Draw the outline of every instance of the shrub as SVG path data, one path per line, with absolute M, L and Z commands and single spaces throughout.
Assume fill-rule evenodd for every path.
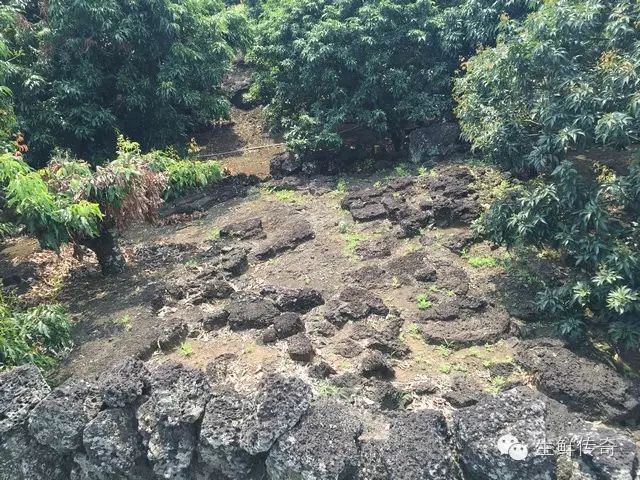
M 0 370 L 25 363 L 33 363 L 41 367 L 48 367 L 52 365 L 59 354 L 70 345 L 70 326 L 64 309 L 58 305 L 42 305 L 24 310 L 19 307 L 0 293 Z
M 221 180 L 223 176 L 223 171 L 219 162 L 213 161 L 198 161 L 181 159 L 171 155 L 167 155 L 161 152 L 153 152 L 151 156 L 155 157 L 151 162 L 151 168 L 156 171 L 163 172 L 167 179 L 163 197 L 167 200 L 171 200 L 181 196 L 192 190 L 205 187 Z
M 403 139 L 403 129 L 410 125 L 437 117 L 450 108 L 449 88 L 451 64 L 449 56 L 442 53 L 438 46 L 436 6 L 425 0 L 385 0 L 373 2 L 358 0 L 292 0 L 274 5 L 268 3 L 258 28 L 257 39 L 251 58 L 257 69 L 255 94 L 267 99 L 266 118 L 272 128 L 283 131 L 291 149 L 304 153 L 325 149 L 336 149 L 342 146 L 341 132 L 363 126 L 379 138 L 390 136 L 399 145 Z
M 10 154 L 0 155 L 0 186 L 4 186 L 7 208 L 13 215 L 15 223 L 25 226 L 26 232 L 37 236 L 42 247 L 57 250 L 62 243 L 76 243 L 86 246 L 95 252 L 104 273 L 118 273 L 124 266 L 124 261 L 112 233 L 113 228 L 122 230 L 132 223 L 154 220 L 163 199 L 185 192 L 187 188 L 201 186 L 217 181 L 221 178 L 220 167 L 216 162 L 202 163 L 165 157 L 157 153 L 143 155 L 138 144 L 119 137 L 117 159 L 93 170 L 86 162 L 77 160 L 67 153 L 57 152 L 46 168 L 34 171 L 19 157 Z
M 610 149 L 601 151 L 602 162 L 589 161 L 589 148 L 599 145 L 622 149 L 638 138 L 640 35 L 636 22 L 640 15 L 638 2 L 599 0 L 559 0 L 547 3 L 500 39 L 496 47 L 484 50 L 467 62 L 467 75 L 457 81 L 458 112 L 463 133 L 476 149 L 503 166 L 535 178 L 508 193 L 490 209 L 477 225 L 480 231 L 497 242 L 511 245 L 520 243 L 557 249 L 574 266 L 570 280 L 540 292 L 538 306 L 558 319 L 561 331 L 568 335 L 583 335 L 589 326 L 604 325 L 613 340 L 624 348 L 640 347 L 639 257 L 640 163 Z M 583 157 L 574 152 L 586 152 Z
M 141 142 L 144 147 L 163 146 L 182 140 L 187 131 L 227 115 L 228 103 L 220 89 L 220 83 L 238 49 L 244 47 L 248 39 L 248 28 L 243 6 L 226 8 L 221 0 L 162 0 L 134 2 L 123 0 L 42 1 L 43 10 L 36 15 L 22 15 L 13 42 L 21 49 L 20 66 L 12 81 L 19 123 L 27 134 L 32 151 L 41 162 L 47 159 L 52 146 L 68 148 L 86 158 L 108 158 L 113 154 L 117 130 Z

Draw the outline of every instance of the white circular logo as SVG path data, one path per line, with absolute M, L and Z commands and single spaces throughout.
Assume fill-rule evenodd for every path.
M 508 454 L 510 449 L 514 444 L 519 444 L 518 439 L 514 436 L 510 434 L 506 434 L 498 439 L 497 445 L 498 449 L 502 455 Z
M 508 453 L 510 457 L 514 460 L 519 461 L 525 460 L 528 454 L 528 448 L 526 444 L 516 443 L 509 448 Z

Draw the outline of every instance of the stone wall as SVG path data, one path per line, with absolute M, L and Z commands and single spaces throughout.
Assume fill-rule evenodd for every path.
M 92 383 L 74 379 L 52 391 L 34 366 L 23 366 L 0 374 L 0 480 L 206 479 L 337 480 L 489 479 L 493 480 L 582 479 L 638 480 L 638 454 L 636 444 L 621 431 L 583 421 L 560 404 L 527 387 L 519 387 L 495 396 L 488 395 L 475 405 L 445 414 L 434 410 L 363 411 L 334 396 L 313 397 L 312 388 L 301 379 L 266 373 L 255 392 L 239 392 L 215 376 L 173 362 L 149 366 L 130 358 Z M 542 454 L 541 447 L 558 445 L 561 438 L 590 438 L 594 445 L 612 444 L 612 449 L 580 451 L 577 441 L 571 451 Z

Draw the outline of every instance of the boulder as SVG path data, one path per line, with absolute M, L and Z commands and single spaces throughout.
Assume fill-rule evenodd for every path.
M 102 398 L 97 392 L 95 386 L 81 380 L 71 380 L 56 389 L 33 409 L 29 417 L 29 431 L 38 442 L 51 448 L 60 454 L 67 454 L 81 447 L 82 443 L 82 433 L 86 425 L 99 411 L 102 405 Z
M 68 480 L 70 476 L 71 465 L 68 457 L 61 455 L 52 449 L 40 444 L 29 434 L 26 426 L 22 424 L 14 426 L 10 431 L 3 432 L 0 436 L 0 480 Z
M 363 288 L 350 286 L 341 291 L 339 295 L 331 300 L 325 313 L 325 317 L 328 321 L 337 326 L 341 326 L 350 320 L 354 321 L 363 319 L 373 314 L 385 316 L 389 313 L 389 309 L 380 298 L 368 290 Z
M 86 464 L 90 464 L 94 468 L 87 468 L 87 470 L 98 471 L 106 476 L 125 476 L 134 470 L 144 454 L 138 434 L 135 416 L 129 409 L 113 408 L 101 412 L 86 425 L 83 434 L 83 444 L 86 455 Z
M 267 260 L 289 250 L 295 249 L 299 245 L 316 237 L 315 234 L 309 222 L 301 219 L 297 219 L 291 221 L 283 226 L 281 230 L 274 235 L 273 239 L 265 241 L 254 250 L 255 257 L 260 260 Z
M 266 286 L 261 289 L 261 295 L 270 298 L 281 311 L 286 312 L 306 313 L 318 306 L 324 304 L 324 300 L 321 293 L 314 289 L 304 287 L 302 288 L 290 288 L 279 286 Z
M 441 412 L 426 410 L 408 412 L 399 412 L 392 419 L 388 438 L 380 446 L 380 452 L 387 470 L 389 479 L 416 480 L 428 479 L 437 480 L 454 480 L 458 478 L 457 470 L 454 464 L 452 450 L 448 442 L 448 433 L 445 419 Z
M 231 295 L 230 302 L 226 308 L 228 315 L 228 323 L 231 329 L 235 331 L 256 328 L 262 329 L 272 325 L 275 319 L 280 313 L 274 302 L 269 299 L 254 294 L 243 292 L 238 292 Z
M 202 323 L 203 329 L 206 331 L 212 331 L 223 327 L 227 325 L 229 316 L 229 312 L 225 309 L 221 307 L 214 307 L 213 309 L 205 314 Z
M 453 165 L 437 169 L 435 176 L 426 177 L 424 184 L 431 197 L 431 201 L 420 206 L 426 211 L 430 212 L 437 226 L 443 227 L 461 225 L 466 225 L 477 218 L 481 212 L 478 196 L 472 185 L 475 180 L 469 169 L 463 166 Z
M 267 237 L 263 230 L 262 222 L 260 218 L 250 218 L 248 219 L 242 220 L 224 225 L 220 229 L 220 236 L 222 237 L 237 238 L 242 240 L 257 239 L 263 239 Z
M 17 367 L 0 373 L 0 441 L 9 432 L 25 423 L 29 414 L 50 392 L 50 388 L 35 365 L 30 364 Z
M 148 381 L 149 373 L 142 361 L 131 358 L 127 358 L 102 374 L 99 378 L 97 389 L 101 395 L 103 403 L 108 407 L 112 408 L 123 407 L 136 403 L 142 396 L 148 386 Z
M 361 354 L 364 348 L 351 339 L 348 338 L 337 342 L 333 345 L 333 349 L 334 353 L 345 358 L 354 358 Z
M 274 327 L 276 337 L 279 339 L 284 339 L 304 331 L 304 324 L 299 314 L 292 312 L 285 312 L 278 316 L 274 321 L 273 327 Z
M 401 407 L 404 401 L 403 393 L 396 388 L 391 382 L 374 379 L 368 380 L 364 386 L 363 397 L 371 401 L 375 406 L 381 410 L 395 410 Z
M 453 429 L 461 466 L 466 476 L 478 480 L 550 480 L 555 478 L 556 460 L 554 456 L 536 455 L 536 447 L 547 442 L 545 421 L 546 407 L 545 402 L 534 398 L 523 389 L 513 389 L 494 397 L 487 397 L 474 406 L 453 412 Z
M 330 400 L 324 399 L 313 405 L 308 412 L 292 430 L 281 436 L 269 453 L 266 462 L 268 475 L 271 480 L 298 480 L 302 478 L 312 480 L 332 480 L 352 478 L 356 475 L 358 467 L 358 450 L 357 439 L 363 428 L 362 424 L 348 407 Z
M 306 363 L 310 362 L 313 358 L 315 352 L 311 341 L 307 335 L 300 333 L 288 339 L 288 344 L 287 351 L 291 359 L 295 361 Z
M 262 381 L 254 402 L 255 407 L 245 422 L 240 440 L 240 444 L 244 450 L 253 455 L 258 455 L 269 451 L 278 438 L 294 426 L 309 407 L 312 399 L 311 388 L 300 379 L 292 377 L 284 377 L 277 374 L 273 374 L 268 376 Z
M 213 392 L 212 396 L 207 406 L 201 427 L 198 447 L 201 469 L 210 479 L 220 475 L 233 480 L 244 480 L 248 478 L 256 463 L 255 459 L 240 446 L 240 437 L 245 420 L 251 413 L 254 407 L 251 403 L 236 392 L 227 388 L 222 388 Z
M 311 378 L 320 379 L 325 379 L 337 373 L 335 369 L 325 361 L 320 361 L 316 364 L 309 366 L 308 373 Z
M 360 363 L 359 371 L 361 375 L 365 377 L 390 378 L 394 377 L 395 373 L 391 365 L 382 353 L 378 351 L 372 351 L 365 354 Z
M 385 238 L 378 238 L 358 243 L 355 249 L 355 253 L 363 259 L 379 259 L 391 256 L 391 249 L 393 245 L 392 240 Z
M 537 386 L 546 394 L 591 418 L 611 420 L 635 417 L 640 413 L 640 398 L 637 385 L 619 374 L 609 366 L 585 357 L 581 357 L 565 347 L 562 342 L 552 339 L 522 341 L 516 348 L 516 361 L 523 367 L 534 375 Z
M 510 327 L 510 319 L 507 313 L 501 309 L 491 309 L 484 312 L 463 317 L 450 317 L 444 320 L 426 321 L 418 320 L 422 336 L 427 343 L 434 344 L 449 344 L 456 347 L 461 347 L 475 345 L 483 345 L 487 343 L 494 343 L 506 335 Z
M 201 419 L 210 396 L 210 388 L 203 372 L 172 362 L 166 362 L 153 370 L 150 377 L 151 393 L 148 400 L 137 410 L 138 430 L 147 448 L 147 457 L 157 475 L 164 478 L 189 479 L 192 475 L 192 463 L 197 444 L 197 422 Z

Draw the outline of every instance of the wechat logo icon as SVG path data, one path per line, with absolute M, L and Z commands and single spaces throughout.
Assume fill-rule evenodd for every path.
M 499 451 L 502 455 L 509 455 L 512 459 L 517 461 L 521 461 L 526 459 L 528 455 L 528 448 L 526 444 L 520 443 L 516 437 L 509 434 L 507 434 L 500 437 L 497 442 L 497 447 Z

